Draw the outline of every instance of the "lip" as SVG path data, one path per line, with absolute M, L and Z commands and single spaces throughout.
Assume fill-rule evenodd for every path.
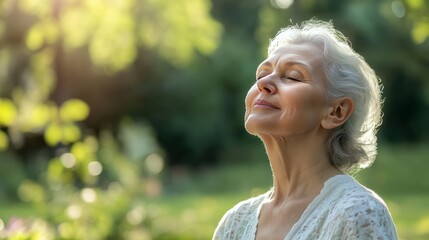
M 265 100 L 259 99 L 254 103 L 254 107 L 264 108 L 279 109 L 281 109 Z

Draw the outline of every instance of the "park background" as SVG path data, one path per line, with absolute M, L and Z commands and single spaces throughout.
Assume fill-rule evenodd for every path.
M 0 239 L 210 239 L 218 222 L 226 210 L 239 201 L 266 191 L 271 186 L 271 172 L 260 140 L 248 135 L 243 128 L 244 96 L 255 80 L 255 68 L 264 59 L 268 42 L 281 27 L 315 17 L 324 20 L 332 20 L 335 26 L 348 37 L 354 49 L 361 54 L 374 69 L 384 84 L 384 122 L 379 132 L 379 154 L 373 166 L 354 177 L 377 192 L 386 200 L 397 226 L 400 239 L 429 239 L 429 67 L 429 3 L 424 0 L 245 0 L 2 0 L 0 8 Z

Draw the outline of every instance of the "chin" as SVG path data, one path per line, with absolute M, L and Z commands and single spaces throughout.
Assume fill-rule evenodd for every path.
M 258 133 L 261 131 L 261 127 L 263 126 L 259 126 L 262 124 L 258 124 L 258 123 L 254 121 L 249 120 L 245 122 L 245 128 L 248 133 L 252 135 L 256 136 L 260 135 Z
M 256 135 L 256 134 L 253 130 L 248 128 L 249 127 L 245 127 L 246 131 L 251 135 Z

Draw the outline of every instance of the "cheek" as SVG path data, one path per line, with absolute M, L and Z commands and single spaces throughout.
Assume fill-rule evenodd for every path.
M 245 116 L 247 119 L 247 116 L 258 94 L 258 91 L 255 83 L 249 90 L 246 96 L 245 100 L 245 104 L 246 110 Z
M 307 118 L 317 118 L 321 111 L 324 105 L 324 101 L 322 97 L 317 93 L 313 91 L 306 92 L 302 91 L 292 91 L 285 95 L 284 106 L 287 110 L 287 114 L 291 117 L 295 117 L 300 118 L 304 117 Z

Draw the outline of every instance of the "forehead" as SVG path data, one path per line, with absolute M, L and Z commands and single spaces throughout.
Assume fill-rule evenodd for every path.
M 269 65 L 275 64 L 279 62 L 283 64 L 291 63 L 295 63 L 303 65 L 311 70 L 317 68 L 323 64 L 323 58 L 324 60 L 323 53 L 321 48 L 314 44 L 310 43 L 300 43 L 298 44 L 286 44 L 279 47 L 271 54 L 268 57 L 262 64 L 271 64 Z

